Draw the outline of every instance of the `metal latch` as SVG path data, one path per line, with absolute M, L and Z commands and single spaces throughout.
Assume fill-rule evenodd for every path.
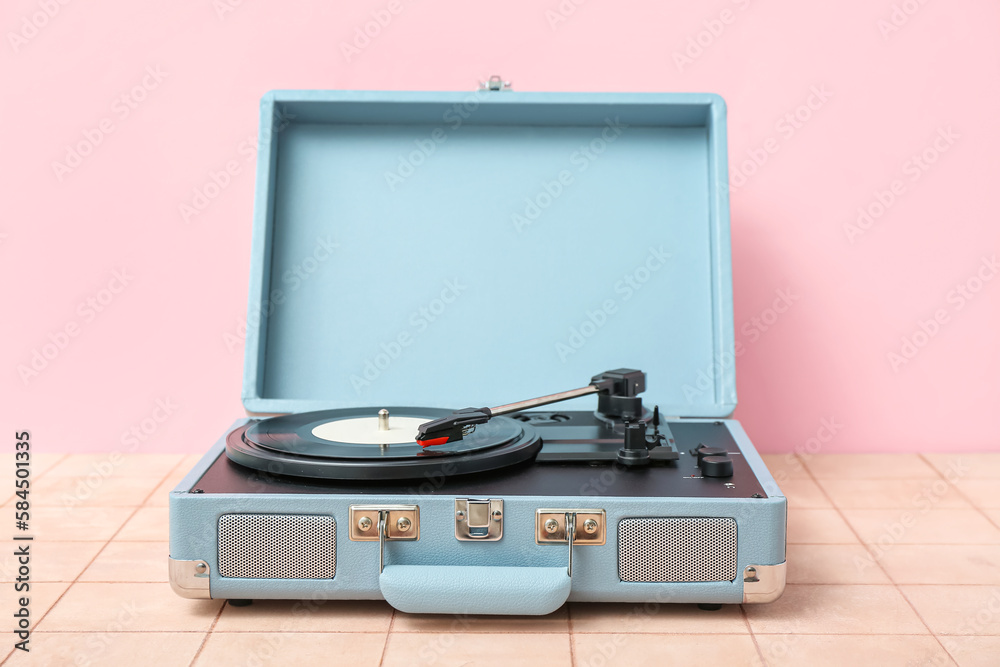
M 379 541 L 379 574 L 384 569 L 384 543 L 388 540 L 419 540 L 420 528 L 419 507 L 415 505 L 358 505 L 350 507 L 350 529 L 349 538 L 353 541 Z
M 480 82 L 480 91 L 507 91 L 512 89 L 512 85 L 510 81 L 504 81 L 500 75 L 492 75 L 487 82 Z
M 567 574 L 572 577 L 573 551 L 574 545 L 604 545 L 606 541 L 606 515 L 604 509 L 537 509 L 536 514 L 536 543 L 540 545 L 565 543 L 569 546 Z
M 503 530 L 503 499 L 455 499 L 455 536 L 458 541 L 496 541 L 501 539 Z

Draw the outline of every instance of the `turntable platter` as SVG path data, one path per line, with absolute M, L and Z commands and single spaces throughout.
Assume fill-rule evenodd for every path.
M 405 408 L 388 408 L 388 425 L 381 420 L 377 410 L 366 408 L 321 411 L 284 415 L 251 423 L 232 432 L 227 438 L 227 456 L 238 464 L 280 475 L 335 479 L 413 479 L 436 474 L 467 474 L 492 470 L 533 459 L 541 447 L 541 440 L 532 426 L 513 419 L 500 417 L 481 425 L 462 439 L 428 450 L 415 442 L 416 430 L 420 424 L 450 414 L 447 410 Z

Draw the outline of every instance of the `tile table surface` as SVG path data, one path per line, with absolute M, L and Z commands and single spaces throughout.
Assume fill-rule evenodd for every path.
M 705 612 L 692 605 L 569 604 L 547 617 L 478 617 L 424 616 L 399 613 L 381 601 L 321 601 L 307 608 L 296 602 L 262 601 L 247 607 L 177 598 L 167 584 L 168 527 L 167 494 L 199 457 L 178 455 L 42 455 L 34 460 L 32 496 L 33 561 L 31 603 L 34 625 L 29 654 L 12 649 L 11 634 L 0 650 L 4 665 L 295 665 L 526 665 L 611 667 L 617 665 L 925 665 L 1000 666 L 1000 454 L 776 455 L 764 457 L 788 498 L 788 586 L 775 604 L 729 606 Z M 0 557 L 5 616 L 12 607 L 16 563 L 10 541 Z M 13 512 L 14 497 L 3 497 L 3 509 Z

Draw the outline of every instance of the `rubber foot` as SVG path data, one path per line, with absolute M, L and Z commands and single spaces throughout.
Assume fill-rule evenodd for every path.
M 229 599 L 228 601 L 229 605 L 236 607 L 244 607 L 252 605 L 253 600 L 247 599 Z
M 709 611 L 717 611 L 722 608 L 722 604 L 702 603 L 698 603 L 697 606 L 700 610 Z

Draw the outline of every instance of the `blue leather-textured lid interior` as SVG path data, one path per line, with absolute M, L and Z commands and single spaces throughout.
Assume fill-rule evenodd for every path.
M 270 413 L 341 407 L 409 405 L 451 408 L 500 404 L 585 385 L 593 374 L 622 366 L 647 371 L 646 405 L 658 404 L 666 416 L 723 417 L 736 407 L 724 101 L 711 94 L 616 94 L 484 92 L 446 93 L 290 91 L 268 93 L 262 100 L 243 401 L 249 412 Z M 565 408 L 592 409 L 594 399 L 578 399 Z

